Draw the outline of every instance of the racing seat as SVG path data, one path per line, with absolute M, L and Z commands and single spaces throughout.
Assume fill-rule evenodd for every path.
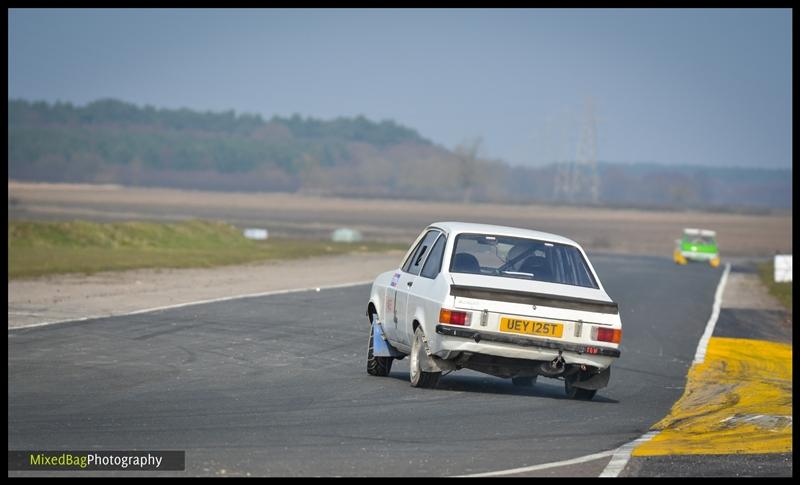
M 529 245 L 522 244 L 514 246 L 510 249 L 507 255 L 506 262 L 515 260 L 518 257 L 525 252 L 529 251 L 531 247 Z M 529 259 L 532 256 L 528 256 L 513 264 L 515 268 L 521 268 L 525 261 Z
M 481 274 L 479 262 L 474 255 L 467 253 L 456 253 L 453 266 L 453 271 L 457 272 Z
M 526 258 L 520 269 L 521 272 L 530 273 L 534 274 L 534 279 L 540 281 L 553 282 L 553 274 L 549 266 L 548 261 L 543 258 L 534 256 L 532 257 Z

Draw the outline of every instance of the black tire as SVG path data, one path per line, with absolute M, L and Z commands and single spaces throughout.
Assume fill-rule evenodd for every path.
M 593 390 L 577 388 L 572 386 L 571 385 L 569 380 L 565 380 L 565 391 L 568 398 L 572 399 L 590 401 L 595 395 L 598 390 Z
M 374 326 L 371 325 L 368 345 L 367 366 L 367 373 L 370 375 L 383 377 L 389 375 L 392 366 L 393 358 L 391 357 L 376 357 L 373 353 L 373 342 Z
M 441 376 L 441 372 L 426 372 L 421 370 L 421 358 L 427 358 L 424 345 L 424 334 L 420 326 L 415 330 L 410 357 L 410 382 L 413 387 L 430 388 L 435 388 Z
M 520 387 L 533 387 L 536 382 L 537 376 L 532 376 L 530 377 L 512 377 L 512 385 Z

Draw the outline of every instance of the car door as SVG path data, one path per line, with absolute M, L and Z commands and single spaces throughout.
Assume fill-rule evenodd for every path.
M 426 257 L 438 236 L 442 233 L 437 230 L 429 230 L 412 255 L 403 267 L 396 288 L 394 306 L 395 313 L 393 317 L 393 321 L 395 325 L 395 332 L 394 336 L 397 341 L 406 345 L 410 345 L 412 332 L 410 331 L 412 322 L 408 320 L 408 299 L 416 280 L 424 265 Z
M 400 266 L 394 273 L 386 290 L 386 294 L 384 300 L 384 307 L 381 313 L 384 333 L 387 339 L 393 342 L 397 342 L 398 325 L 401 319 L 398 310 L 397 298 L 400 296 L 403 302 L 407 301 L 407 297 L 405 297 L 398 291 L 402 285 L 406 285 L 410 278 L 408 271 L 428 232 L 423 231 L 415 240 L 406 259 L 402 262 Z
M 434 242 L 426 257 L 420 273 L 415 278 L 409 291 L 406 314 L 406 320 L 408 324 L 407 331 L 410 339 L 413 334 L 413 320 L 419 313 L 421 322 L 438 322 L 438 313 L 442 303 L 441 298 L 441 290 L 436 289 L 436 278 L 440 273 L 447 237 L 442 233 Z M 432 330 L 428 325 L 426 332 Z

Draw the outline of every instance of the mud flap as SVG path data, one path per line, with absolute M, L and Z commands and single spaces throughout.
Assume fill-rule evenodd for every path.
M 610 367 L 608 367 L 601 372 L 594 374 L 590 374 L 587 372 L 580 372 L 564 378 L 569 380 L 571 386 L 580 389 L 595 390 L 603 388 L 607 386 L 610 379 Z
M 442 359 L 433 355 L 429 355 L 427 361 L 428 362 L 423 362 L 423 370 L 427 372 L 435 372 L 454 371 L 458 369 L 455 363 L 449 360 Z
M 453 371 L 457 369 L 456 364 L 452 361 L 443 359 L 430 353 L 430 349 L 428 348 L 427 339 L 423 340 L 424 350 L 423 355 L 420 359 L 420 367 L 423 372 L 436 372 Z
M 373 328 L 373 355 L 377 357 L 388 357 L 401 358 L 406 355 L 398 351 L 386 341 L 382 328 L 376 318 L 372 324 Z

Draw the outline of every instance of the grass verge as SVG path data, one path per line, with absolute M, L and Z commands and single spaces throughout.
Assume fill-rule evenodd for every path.
M 792 283 L 776 283 L 774 280 L 774 261 L 762 263 L 758 264 L 758 272 L 763 282 L 767 287 L 769 292 L 774 296 L 790 311 L 792 311 Z
M 407 248 L 403 245 L 367 242 L 347 244 L 322 241 L 275 239 L 255 241 L 244 238 L 241 231 L 232 225 L 220 222 L 195 220 L 179 223 L 130 222 L 110 223 L 99 223 L 83 221 L 56 222 L 12 221 L 8 223 L 8 279 L 31 277 L 62 273 L 86 273 L 143 268 L 173 268 L 206 267 L 270 260 L 279 260 L 359 252 L 377 252 Z

